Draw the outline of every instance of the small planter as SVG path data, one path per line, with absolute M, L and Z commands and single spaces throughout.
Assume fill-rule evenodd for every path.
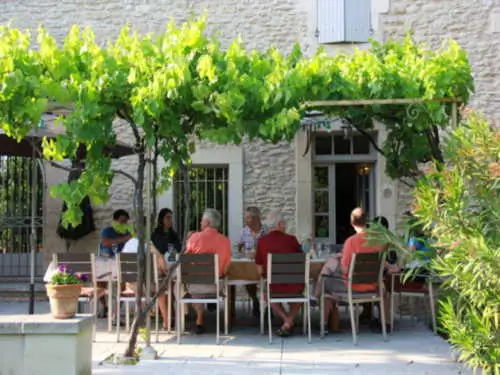
M 62 285 L 46 284 L 47 294 L 50 301 L 50 307 L 52 315 L 55 319 L 66 319 L 73 318 L 76 314 L 78 303 L 78 299 L 80 295 L 82 286 L 81 284 L 74 284 Z

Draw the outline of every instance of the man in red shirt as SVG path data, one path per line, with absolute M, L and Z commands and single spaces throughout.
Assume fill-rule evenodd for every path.
M 257 249 L 255 261 L 260 275 L 265 276 L 267 271 L 267 256 L 271 253 L 302 253 L 300 245 L 295 236 L 290 235 L 285 233 L 286 227 L 286 223 L 281 213 L 277 211 L 273 211 L 268 216 L 267 223 L 270 232 L 260 238 L 257 245 Z M 282 319 L 283 323 L 277 334 L 281 336 L 289 336 L 293 327 L 294 319 L 299 312 L 302 304 L 298 303 L 290 303 L 290 310 L 287 314 L 281 303 L 272 303 L 271 307 L 274 313 Z M 304 284 L 276 284 L 271 286 L 271 292 L 276 293 L 299 294 L 303 292 Z

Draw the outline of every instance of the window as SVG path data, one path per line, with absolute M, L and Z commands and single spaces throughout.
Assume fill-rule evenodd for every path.
M 366 136 L 359 134 L 355 134 L 351 137 L 346 139 L 342 133 L 324 134 L 319 133 L 314 136 L 314 145 L 315 155 L 321 156 L 330 155 L 369 155 L 372 151 L 370 141 Z M 376 135 L 371 136 L 376 140 Z
M 314 234 L 315 238 L 330 238 L 330 219 L 329 214 L 330 210 L 329 181 L 329 166 L 318 166 L 314 168 L 314 175 L 313 186 L 314 192 L 313 196 L 314 202 Z
M 213 208 L 218 210 L 222 217 L 221 228 L 221 233 L 228 235 L 228 188 L 229 166 L 212 166 L 208 167 L 202 166 L 194 166 L 189 169 L 189 174 L 190 194 L 189 201 L 191 212 L 191 217 L 189 221 L 189 230 L 198 230 L 204 210 L 208 208 Z M 174 202 L 176 225 L 177 232 L 184 235 L 184 215 L 185 211 L 184 196 L 184 182 L 181 176 L 177 175 L 174 179 Z
M 346 42 L 351 43 L 363 43 L 367 42 L 371 34 L 371 0 L 316 0 L 316 14 L 317 34 L 319 43 L 323 44 L 334 43 L 342 43 Z

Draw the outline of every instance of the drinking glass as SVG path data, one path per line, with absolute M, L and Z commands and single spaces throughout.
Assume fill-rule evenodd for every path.
M 324 245 L 321 243 L 317 243 L 316 246 L 316 254 L 318 258 L 318 259 L 322 259 L 323 255 Z

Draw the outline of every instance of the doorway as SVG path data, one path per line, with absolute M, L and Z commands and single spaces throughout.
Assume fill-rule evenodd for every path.
M 314 229 L 315 237 L 321 241 L 336 244 L 343 244 L 348 237 L 355 233 L 350 224 L 350 213 L 356 207 L 362 207 L 365 211 L 368 218 L 373 218 L 375 214 L 375 162 L 351 162 L 343 161 L 324 165 L 315 165 L 314 170 L 315 179 L 314 208 Z
M 370 175 L 373 170 L 373 166 L 367 163 L 336 163 L 335 166 L 335 224 L 335 244 L 342 244 L 350 236 L 355 233 L 350 224 L 350 214 L 354 207 L 362 207 L 365 211 L 368 217 L 371 217 L 371 213 L 372 209 L 371 204 L 371 197 L 372 185 L 370 179 Z

